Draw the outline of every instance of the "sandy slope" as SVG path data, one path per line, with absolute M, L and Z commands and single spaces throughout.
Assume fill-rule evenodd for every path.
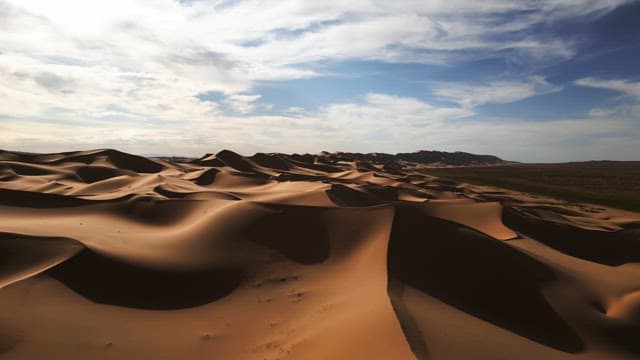
M 489 188 L 454 183 L 420 174 L 406 161 L 391 163 L 345 159 L 338 154 L 303 155 L 257 154 L 249 158 L 227 151 L 186 162 L 142 158 L 110 149 L 43 155 L 0 152 L 0 359 L 585 359 L 634 359 L 640 355 L 640 215 L 587 205 L 571 206 L 557 201 Z

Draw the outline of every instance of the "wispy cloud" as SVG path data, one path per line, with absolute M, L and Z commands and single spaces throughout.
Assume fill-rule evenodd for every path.
M 501 104 L 510 103 L 514 102 L 538 95 L 552 93 L 562 90 L 562 86 L 555 85 L 548 82 L 544 77 L 536 76 L 532 76 L 527 79 L 514 81 L 493 81 L 477 84 L 469 84 L 461 83 L 445 84 L 435 87 L 434 94 L 439 97 L 457 103 L 466 108 L 472 108 L 476 106 L 490 103 Z
M 617 91 L 633 97 L 640 101 L 640 82 L 635 82 L 626 80 L 612 79 L 607 80 L 588 77 L 577 80 L 576 83 L 581 86 L 604 89 Z
M 614 79 L 601 79 L 588 77 L 576 80 L 575 83 L 581 86 L 593 88 L 609 90 L 620 93 L 623 101 L 618 102 L 607 107 L 595 107 L 589 111 L 589 115 L 595 118 L 606 119 L 615 118 L 638 122 L 640 111 L 640 82 L 635 82 L 626 80 Z
M 255 109 L 257 101 L 261 98 L 261 94 L 232 94 L 227 97 L 224 101 L 231 109 L 239 113 L 245 114 L 251 112 Z

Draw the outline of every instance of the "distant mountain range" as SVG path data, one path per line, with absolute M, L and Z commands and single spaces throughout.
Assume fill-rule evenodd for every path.
M 386 164 L 396 162 L 408 162 L 420 164 L 461 166 L 472 165 L 490 165 L 507 163 L 508 162 L 492 155 L 480 155 L 463 152 L 449 152 L 420 150 L 412 153 L 399 153 L 395 154 L 379 153 L 350 153 L 346 152 L 326 153 L 321 153 L 320 156 L 334 161 L 346 160 L 347 161 L 366 161 L 381 164 Z
M 427 151 L 423 150 L 410 153 L 400 153 L 394 154 L 382 153 L 322 152 L 315 154 L 257 153 L 251 156 L 245 157 L 228 150 L 223 150 L 215 154 L 206 154 L 198 159 L 170 156 L 148 156 L 148 158 L 160 158 L 171 161 L 184 162 L 192 162 L 210 166 L 221 166 L 230 161 L 236 164 L 240 164 L 249 161 L 262 166 L 283 169 L 287 169 L 298 164 L 313 164 L 317 167 L 326 170 L 328 165 L 341 169 L 341 164 L 352 163 L 359 168 L 364 169 L 383 168 L 387 171 L 420 165 L 431 166 L 474 166 L 495 165 L 513 163 L 492 155 L 482 155 L 460 152 Z M 136 163 L 145 162 L 141 157 L 110 149 L 83 151 L 55 154 L 40 154 L 21 152 L 0 151 L 0 160 L 13 160 L 19 158 L 25 158 L 32 162 L 50 161 L 64 155 L 73 158 L 77 157 L 79 162 L 84 162 L 85 153 L 93 154 L 98 153 L 108 156 L 114 163 L 122 163 L 124 158 L 136 158 Z M 245 167 L 249 167 L 248 163 Z
M 225 164 L 232 163 L 243 168 L 251 167 L 246 160 L 261 166 L 283 170 L 287 170 L 296 165 L 313 166 L 322 171 L 343 171 L 345 163 L 352 163 L 360 170 L 375 170 L 382 169 L 387 172 L 398 171 L 406 167 L 427 166 L 481 166 L 505 164 L 513 162 L 503 160 L 493 155 L 480 155 L 463 152 L 419 151 L 411 153 L 401 153 L 395 154 L 381 153 L 321 152 L 316 154 L 257 153 L 252 156 L 245 157 L 228 150 L 223 150 L 215 154 L 206 154 L 202 157 L 192 161 L 199 164 L 209 166 L 221 166 Z

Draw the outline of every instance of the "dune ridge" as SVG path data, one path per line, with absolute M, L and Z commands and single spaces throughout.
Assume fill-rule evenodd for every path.
M 502 163 L 499 158 L 460 153 L 421 152 L 395 155 L 339 153 L 301 154 L 259 153 L 248 157 L 226 150 L 192 159 L 147 158 L 107 149 L 51 154 L 36 154 L 0 151 L 0 309 L 0 358 L 5 359 L 445 359 L 634 359 L 640 357 L 640 214 L 585 204 L 579 205 L 488 187 L 453 182 L 417 172 L 426 163 L 457 165 Z

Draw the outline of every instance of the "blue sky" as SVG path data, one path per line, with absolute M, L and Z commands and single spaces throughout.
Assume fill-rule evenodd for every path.
M 74 1 L 0 0 L 0 148 L 44 152 L 109 147 L 136 153 L 197 156 L 227 148 L 246 154 L 257 152 L 381 151 L 393 153 L 429 149 L 495 154 L 506 159 L 535 162 L 551 162 L 601 159 L 640 160 L 640 27 L 640 1 L 611 0 L 449 1 L 273 1 L 188 1 L 154 0 L 96 2 Z

